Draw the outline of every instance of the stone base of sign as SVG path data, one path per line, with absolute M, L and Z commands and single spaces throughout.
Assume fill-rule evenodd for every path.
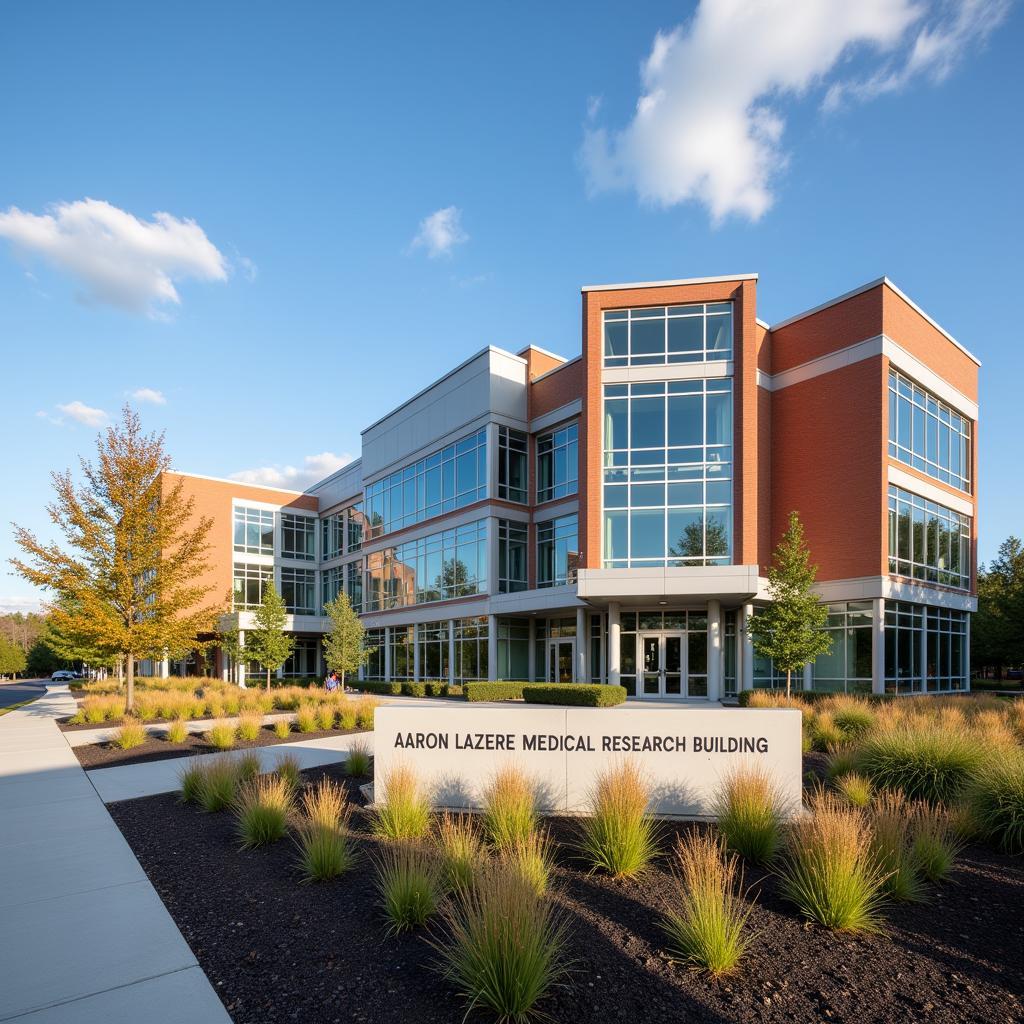
M 741 709 L 668 707 L 596 709 L 508 705 L 462 708 L 378 707 L 375 720 L 374 796 L 385 800 L 388 774 L 398 764 L 412 768 L 429 791 L 432 803 L 437 808 L 472 809 L 481 807 L 483 790 L 498 769 L 512 764 L 531 778 L 540 811 L 558 814 L 586 813 L 590 808 L 590 793 L 599 774 L 628 760 L 638 764 L 652 787 L 650 811 L 662 816 L 711 818 L 713 801 L 729 773 L 748 767 L 760 768 L 772 778 L 787 806 L 795 812 L 800 807 L 802 778 L 801 713 L 794 709 Z

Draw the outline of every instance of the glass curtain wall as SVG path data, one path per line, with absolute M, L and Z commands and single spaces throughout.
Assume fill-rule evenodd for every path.
M 872 601 L 829 604 L 826 629 L 831 633 L 832 647 L 829 654 L 819 656 L 812 666 L 813 689 L 853 693 L 870 693 L 872 689 Z M 804 687 L 801 678 L 798 688 Z
M 508 427 L 499 425 L 498 430 L 498 481 L 497 496 L 501 499 L 518 503 L 527 503 L 528 463 L 528 439 L 526 434 Z
M 604 366 L 611 367 L 663 365 L 733 359 L 732 302 L 716 303 L 609 310 L 604 313 Z
M 541 503 L 570 496 L 577 493 L 579 465 L 578 442 L 578 424 L 572 424 L 537 438 L 537 502 Z
M 498 587 L 500 594 L 526 590 L 528 585 L 527 568 L 528 527 L 526 523 L 503 519 L 498 521 L 498 556 L 499 572 Z
M 971 521 L 970 517 L 893 485 L 888 487 L 889 572 L 961 589 L 969 589 L 971 581 Z
M 578 527 L 577 514 L 568 515 L 537 524 L 537 586 L 541 588 L 565 585 L 575 581 L 579 558 Z
M 281 519 L 282 540 L 281 545 L 281 557 L 307 561 L 316 561 L 316 525 L 317 521 L 315 517 L 282 512 Z

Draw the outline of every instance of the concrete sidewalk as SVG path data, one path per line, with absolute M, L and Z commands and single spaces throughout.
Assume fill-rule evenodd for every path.
M 180 787 L 179 774 L 193 758 L 171 758 L 145 763 L 94 769 L 86 773 L 104 803 L 175 791 Z M 346 761 L 351 743 L 360 741 L 372 754 L 373 746 L 373 732 L 349 734 L 232 751 L 220 755 L 210 754 L 196 755 L 203 758 L 214 757 L 238 758 L 247 754 L 256 754 L 260 759 L 263 771 L 270 771 L 283 756 L 290 755 L 297 760 L 301 770 Z
M 0 717 L 0 868 L 5 884 L 0 899 L 0 947 L 3 951 L 0 1020 L 39 1024 L 78 1024 L 146 1021 L 150 1024 L 230 1024 L 229 1016 L 54 721 L 74 711 L 74 702 L 65 686 L 49 686 L 47 694 L 26 707 Z

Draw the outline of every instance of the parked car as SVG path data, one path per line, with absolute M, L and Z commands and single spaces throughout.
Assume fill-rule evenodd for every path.
M 74 672 L 69 670 L 59 670 L 52 673 L 50 677 L 51 681 L 70 681 L 75 679 L 76 677 Z

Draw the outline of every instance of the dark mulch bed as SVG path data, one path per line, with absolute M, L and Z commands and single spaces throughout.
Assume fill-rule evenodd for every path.
M 73 732 L 106 728 L 116 728 L 121 724 L 121 720 L 108 720 L 98 723 L 70 723 L 70 717 L 57 720 L 58 727 L 64 732 Z M 190 721 L 212 723 L 218 721 L 238 719 L 238 714 L 214 716 L 207 715 L 186 719 Z M 169 724 L 175 719 L 157 718 L 144 720 L 145 725 Z M 266 714 L 275 715 L 285 715 L 291 712 L 276 709 Z M 251 712 L 255 714 L 265 714 L 261 712 Z
M 736 975 L 718 982 L 666 961 L 658 921 L 669 886 L 664 862 L 635 881 L 619 882 L 585 872 L 563 852 L 557 872 L 557 902 L 569 920 L 569 952 L 576 965 L 569 986 L 546 998 L 540 1008 L 554 1021 L 575 1024 L 594 1021 L 663 1022 L 910 1022 L 1016 1022 L 1024 1018 L 1024 917 L 1024 864 L 974 846 L 965 852 L 953 880 L 935 891 L 929 904 L 889 908 L 886 934 L 860 937 L 837 935 L 803 920 L 777 897 L 771 875 L 749 872 L 746 881 L 757 901 L 749 922 L 757 937 Z M 466 1007 L 429 965 L 434 958 L 423 934 L 387 937 L 374 894 L 372 856 L 376 842 L 366 834 L 366 814 L 358 810 L 353 818 L 361 854 L 358 866 L 344 878 L 324 885 L 300 885 L 294 871 L 294 849 L 288 840 L 258 851 L 239 852 L 228 814 L 205 816 L 165 795 L 110 805 L 112 813 L 236 1024 L 270 1024 L 277 1021 L 436 1024 L 462 1021 Z M 354 804 L 363 804 L 356 783 L 330 767 L 303 773 L 310 781 L 326 774 L 345 783 Z M 549 822 L 556 840 L 571 842 L 575 824 L 565 819 Z M 475 1010 L 468 1019 L 483 1024 L 490 1016 Z M 671 833 L 700 825 L 676 824 Z
M 201 734 L 189 734 L 183 743 L 173 744 L 161 737 L 151 737 L 143 744 L 124 751 L 110 743 L 89 744 L 72 748 L 80 763 L 86 769 L 145 763 L 152 761 L 187 757 L 195 755 L 217 753 L 217 749 Z M 250 742 L 237 741 L 232 750 L 242 750 L 278 744 L 285 744 L 348 734 L 361 731 L 337 729 L 302 733 L 293 730 L 286 739 L 278 738 L 271 728 L 264 726 L 257 740 Z

